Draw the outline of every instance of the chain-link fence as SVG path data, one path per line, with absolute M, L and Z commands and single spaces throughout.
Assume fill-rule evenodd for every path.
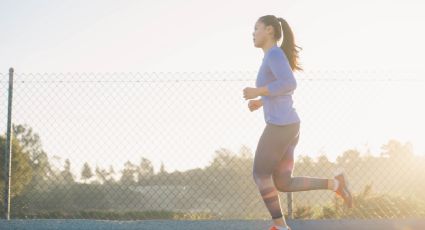
M 181 73 L 117 73 L 15 74 L 13 97 L 13 137 L 11 218 L 86 218 L 109 219 L 219 219 L 238 218 L 247 219 L 270 218 L 252 178 L 253 153 L 265 124 L 262 111 L 249 112 L 246 101 L 242 97 L 242 88 L 254 85 L 256 72 Z M 418 73 L 336 71 L 322 72 L 318 71 L 297 74 L 298 88 L 294 96 L 295 106 L 301 118 L 301 138 L 296 150 L 297 159 L 294 175 L 299 175 L 331 178 L 338 167 L 345 170 L 355 195 L 356 208 L 347 211 L 329 190 L 293 193 L 293 218 L 396 218 L 425 216 L 425 156 L 425 146 L 421 139 L 425 133 L 425 113 L 421 101 L 425 96 L 425 82 Z M 0 74 L 1 122 L 0 126 L 2 158 L 1 205 L 4 206 L 4 158 L 8 85 L 7 74 Z M 281 193 L 282 209 L 287 213 L 287 197 Z

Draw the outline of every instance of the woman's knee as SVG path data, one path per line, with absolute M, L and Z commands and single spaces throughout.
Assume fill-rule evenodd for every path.
M 289 183 L 287 182 L 284 183 L 280 182 L 276 183 L 275 181 L 275 186 L 278 191 L 283 192 L 291 192 L 290 185 L 290 181 Z
M 259 188 L 268 187 L 274 187 L 274 184 L 272 180 L 272 176 L 271 174 L 263 173 L 259 173 L 259 172 L 254 170 L 252 175 L 255 183 Z
M 253 171 L 252 173 L 253 179 L 256 185 L 259 185 L 261 182 L 262 178 L 259 173 L 254 170 Z
M 283 192 L 290 192 L 290 190 L 292 178 L 291 172 L 284 172 L 286 173 L 282 173 L 278 176 L 273 176 L 273 180 L 274 184 L 278 191 Z

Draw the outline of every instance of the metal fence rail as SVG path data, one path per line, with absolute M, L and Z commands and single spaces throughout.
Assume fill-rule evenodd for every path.
M 242 96 L 242 88 L 254 85 L 256 72 L 159 73 L 70 73 L 26 74 L 17 72 L 14 77 L 13 104 L 11 218 L 84 218 L 107 219 L 221 219 L 238 218 L 247 219 L 270 218 L 252 178 L 253 153 L 264 126 L 262 111 L 250 113 Z M 401 73 L 373 71 L 318 71 L 297 74 L 298 88 L 294 96 L 295 106 L 302 120 L 301 139 L 296 151 L 297 157 L 294 175 L 299 175 L 331 178 L 336 170 L 343 167 L 355 193 L 356 209 L 345 210 L 331 191 L 294 192 L 292 212 L 288 212 L 287 195 L 281 194 L 282 207 L 289 216 L 302 219 L 325 218 L 397 218 L 425 216 L 425 182 L 424 159 L 425 149 L 414 137 L 425 136 L 425 126 L 422 120 L 425 114 L 418 101 L 424 94 L 425 82 L 418 73 Z M 3 168 L 6 133 L 8 74 L 0 74 L 1 106 L 1 165 Z M 4 167 L 1 184 L 2 212 L 5 217 Z

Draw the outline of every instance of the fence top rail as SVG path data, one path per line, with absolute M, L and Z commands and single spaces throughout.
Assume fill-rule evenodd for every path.
M 92 72 L 42 73 L 14 73 L 14 82 L 19 83 L 174 83 L 197 82 L 246 82 L 255 81 L 257 71 L 237 71 L 181 72 L 110 72 L 98 73 Z M 425 81 L 425 73 L 418 72 L 386 71 L 335 71 L 337 70 L 319 71 L 308 71 L 296 73 L 296 78 L 302 82 L 416 82 Z M 0 73 L 0 83 L 4 83 L 8 82 L 8 73 Z

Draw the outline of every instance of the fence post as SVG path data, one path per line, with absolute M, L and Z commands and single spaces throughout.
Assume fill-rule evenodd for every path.
M 287 197 L 288 209 L 288 219 L 293 219 L 293 196 L 292 192 L 288 192 L 290 193 L 287 193 Z
M 4 159 L 4 179 L 5 183 L 4 192 L 5 197 L 4 198 L 4 207 L 5 219 L 10 220 L 10 197 L 11 175 L 11 171 L 12 147 L 11 143 L 12 143 L 11 135 L 12 131 L 11 129 L 12 121 L 11 123 L 12 115 L 12 107 L 13 85 L 13 77 L 14 69 L 10 67 L 9 72 L 9 79 L 8 102 L 8 108 L 7 129 L 7 133 L 5 146 Z

